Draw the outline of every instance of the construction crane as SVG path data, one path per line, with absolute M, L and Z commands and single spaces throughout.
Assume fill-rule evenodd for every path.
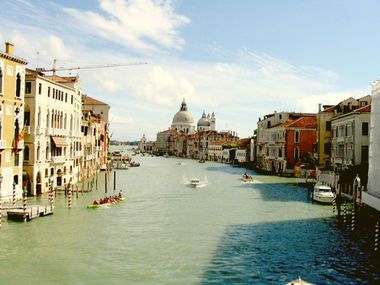
M 57 59 L 54 59 L 53 62 L 53 66 L 51 69 L 45 68 L 36 68 L 36 71 L 39 72 L 53 72 L 53 75 L 55 75 L 56 71 L 67 71 L 72 70 L 87 69 L 102 68 L 117 67 L 135 65 L 143 65 L 148 63 L 146 62 L 135 62 L 125 63 L 115 64 L 95 65 L 80 66 L 72 67 L 58 67 L 57 69 L 56 65 Z

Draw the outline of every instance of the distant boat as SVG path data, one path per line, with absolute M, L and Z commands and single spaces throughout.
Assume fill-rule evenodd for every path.
M 184 162 L 178 162 L 175 164 L 180 165 L 184 165 Z
M 297 279 L 289 282 L 285 285 L 315 285 L 315 284 L 302 280 L 300 277 Z
M 194 188 L 200 185 L 201 183 L 199 179 L 198 178 L 195 178 L 191 179 L 190 183 L 191 187 L 195 187 Z
M 247 174 L 243 174 L 241 179 L 242 179 L 243 182 L 250 183 L 254 181 L 253 177 L 252 176 Z
M 205 163 L 205 161 L 206 160 L 203 159 L 199 160 L 199 163 Z
M 131 161 L 130 164 L 131 167 L 139 167 L 140 165 L 140 163 L 138 162 Z

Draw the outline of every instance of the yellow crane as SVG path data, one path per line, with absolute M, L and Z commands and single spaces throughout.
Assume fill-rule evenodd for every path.
M 49 69 L 50 68 L 36 68 L 37 73 L 38 72 L 53 72 L 53 75 L 55 75 L 56 71 L 66 71 L 84 69 L 104 68 L 113 67 L 117 67 L 135 65 L 143 65 L 148 63 L 146 62 L 135 62 L 123 63 L 113 64 L 97 65 L 93 65 L 70 67 L 56 67 L 57 59 L 53 59 L 53 67 Z

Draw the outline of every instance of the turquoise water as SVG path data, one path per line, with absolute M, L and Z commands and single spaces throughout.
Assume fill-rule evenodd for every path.
M 256 184 L 244 184 L 239 180 L 244 170 L 226 165 L 209 162 L 200 165 L 197 161 L 172 158 L 137 156 L 135 160 L 141 162 L 141 167 L 117 171 L 117 193 L 122 189 L 127 195 L 127 200 L 106 208 L 87 209 L 86 205 L 104 196 L 104 172 L 98 176 L 99 189 L 73 197 L 73 207 L 68 211 L 66 198 L 62 193 L 57 195 L 55 215 L 37 219 L 25 224 L 5 221 L 0 232 L 0 284 L 283 284 L 299 276 L 316 284 L 375 284 L 380 282 L 379 272 L 369 261 L 369 254 L 333 225 L 331 206 L 314 205 L 308 201 L 306 190 L 293 184 L 293 179 L 255 175 Z M 190 188 L 186 184 L 193 176 L 208 182 L 205 188 Z M 113 193 L 113 173 L 110 175 L 109 193 Z M 46 196 L 37 200 L 44 204 Z M 185 165 L 177 165 L 177 161 L 183 161 Z

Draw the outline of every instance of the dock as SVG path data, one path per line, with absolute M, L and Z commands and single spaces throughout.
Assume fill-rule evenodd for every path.
M 51 205 L 44 205 L 46 206 L 38 205 L 31 205 L 27 207 L 26 214 L 26 220 L 29 221 L 36 218 L 45 216 L 50 215 L 52 215 L 54 211 L 54 207 Z M 24 212 L 22 208 L 14 208 L 14 209 L 7 211 L 7 216 L 9 220 L 17 221 L 21 222 L 24 221 Z

